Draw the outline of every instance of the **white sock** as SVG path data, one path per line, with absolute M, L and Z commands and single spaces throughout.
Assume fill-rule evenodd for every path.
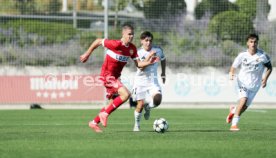
M 236 126 L 238 123 L 240 119 L 240 116 L 238 116 L 234 115 L 232 122 L 232 126 Z
M 140 126 L 140 122 L 142 114 L 143 113 L 140 113 L 135 110 L 134 111 L 134 116 L 135 122 L 135 126 Z

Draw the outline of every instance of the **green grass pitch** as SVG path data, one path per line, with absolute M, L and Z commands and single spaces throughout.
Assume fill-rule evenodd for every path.
M 109 118 L 108 124 L 103 133 L 94 133 L 88 126 L 88 121 L 97 114 L 99 110 L 4 110 L 0 111 L 0 158 L 181 158 L 185 157 L 190 158 L 270 158 L 276 158 L 276 109 L 254 110 L 249 110 L 243 115 L 239 126 L 242 131 L 236 132 L 229 132 L 229 125 L 225 123 L 225 118 L 228 113 L 227 109 L 157 109 L 153 110 L 150 120 L 142 120 L 141 125 L 141 132 L 132 132 L 133 124 L 133 109 L 119 109 L 112 114 Z M 169 123 L 169 128 L 168 132 L 161 134 L 153 132 L 152 126 L 154 118 L 164 117 Z

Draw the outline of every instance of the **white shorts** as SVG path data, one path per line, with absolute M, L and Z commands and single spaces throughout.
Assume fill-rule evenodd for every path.
M 249 90 L 244 87 L 239 87 L 238 92 L 239 99 L 243 98 L 247 98 L 246 106 L 250 107 L 248 106 L 250 106 L 258 91 L 253 91 Z
M 162 94 L 161 87 L 158 85 L 154 84 L 150 86 L 145 87 L 147 86 L 134 86 L 132 92 L 132 97 L 134 101 L 141 100 L 145 100 L 147 97 L 148 94 L 149 96 L 153 97 L 153 95 L 158 94 Z

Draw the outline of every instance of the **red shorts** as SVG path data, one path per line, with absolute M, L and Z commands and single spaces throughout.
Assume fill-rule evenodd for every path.
M 120 80 L 113 77 L 110 77 L 106 78 L 103 82 L 103 83 L 106 88 L 106 98 L 109 99 L 114 99 L 117 95 L 118 97 L 118 89 L 122 87 L 123 87 L 123 85 Z

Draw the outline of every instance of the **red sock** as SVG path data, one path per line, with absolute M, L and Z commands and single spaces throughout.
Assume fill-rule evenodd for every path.
M 93 119 L 93 122 L 98 124 L 100 121 L 100 119 L 98 115 Z M 105 107 L 104 107 L 99 111 L 101 112 L 105 111 Z
M 119 95 L 118 97 L 116 97 L 113 101 L 107 108 L 105 111 L 106 111 L 106 113 L 110 114 L 111 113 L 120 106 L 123 102 L 121 98 L 120 97 Z

